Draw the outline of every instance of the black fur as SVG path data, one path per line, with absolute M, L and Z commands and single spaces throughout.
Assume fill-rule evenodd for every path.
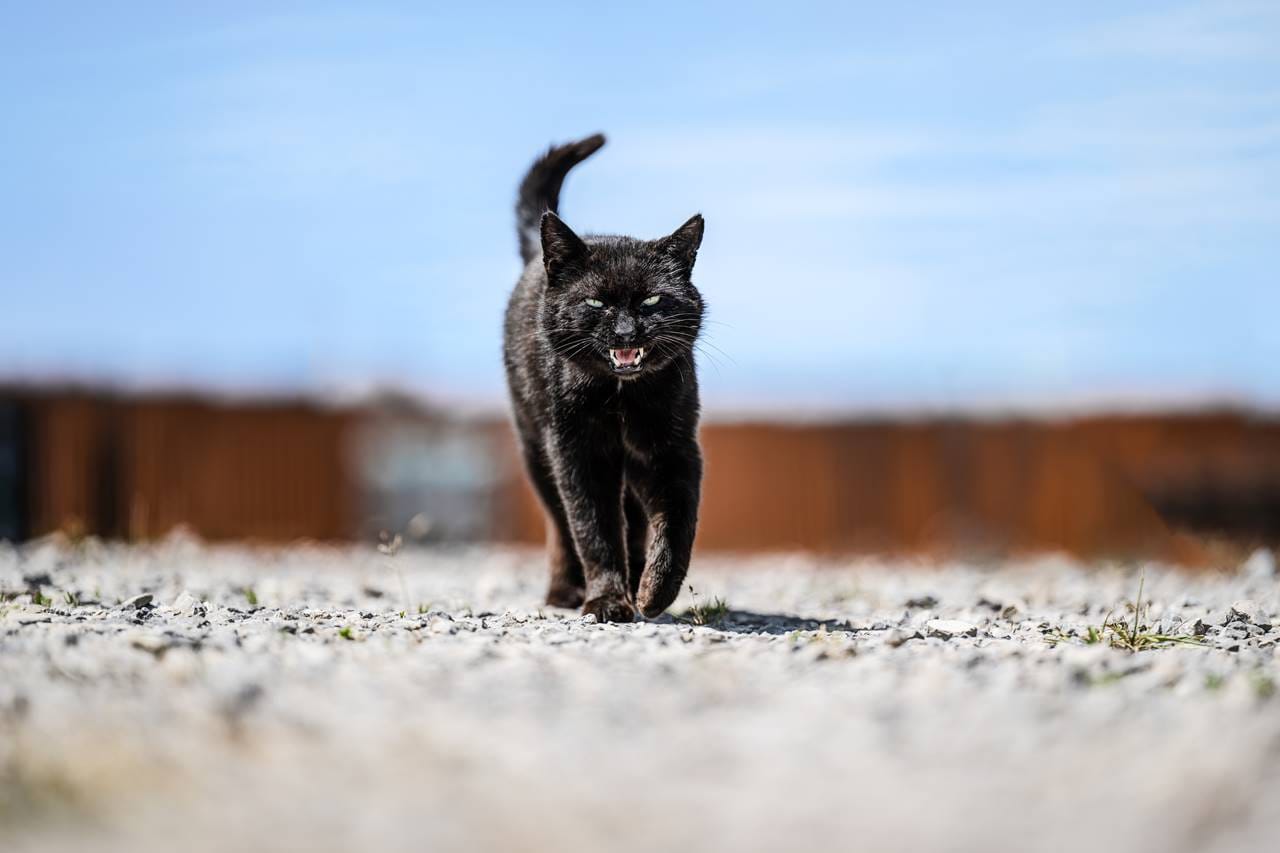
M 687 571 L 696 528 L 702 465 L 697 439 L 699 400 L 693 350 L 704 315 L 704 301 L 689 279 L 703 235 L 703 219 L 697 214 L 669 236 L 652 242 L 617 236 L 576 235 L 557 215 L 559 192 L 567 171 L 605 144 L 599 135 L 551 149 L 531 167 L 519 190 L 516 223 L 526 267 L 511 296 L 506 313 L 504 360 L 526 468 L 547 513 L 551 572 L 548 604 L 582 608 L 602 621 L 631 621 L 637 606 L 645 616 L 658 616 L 675 600 Z M 637 367 L 624 363 L 641 348 L 645 351 Z M 610 350 L 620 351 L 621 365 L 610 356 Z M 656 295 L 656 305 L 641 304 Z

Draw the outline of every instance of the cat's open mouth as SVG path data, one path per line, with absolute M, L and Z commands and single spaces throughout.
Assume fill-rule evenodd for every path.
M 625 373 L 638 371 L 646 352 L 645 348 L 609 349 L 609 356 L 614 372 Z

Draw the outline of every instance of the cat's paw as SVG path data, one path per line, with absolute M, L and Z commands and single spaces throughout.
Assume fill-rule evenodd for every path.
M 636 600 L 641 611 L 646 618 L 655 618 L 663 613 L 677 598 L 687 571 L 687 564 L 676 563 L 669 548 L 661 543 L 650 550 L 649 559 L 641 578 Z
M 598 622 L 633 622 L 635 618 L 635 608 L 625 596 L 618 594 L 601 595 L 588 601 L 583 606 L 582 615 L 594 615 Z
M 557 584 L 550 587 L 547 594 L 545 603 L 549 606 L 571 609 L 575 609 L 582 605 L 584 598 L 584 590 L 579 587 Z

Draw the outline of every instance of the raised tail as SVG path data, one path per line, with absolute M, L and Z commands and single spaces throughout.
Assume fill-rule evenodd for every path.
M 605 144 L 604 134 L 596 134 L 578 141 L 552 147 L 532 165 L 520 185 L 516 207 L 517 227 L 521 257 L 526 264 L 541 253 L 540 224 L 543 215 L 547 210 L 558 213 L 559 194 L 566 175 L 577 164 L 588 157 Z

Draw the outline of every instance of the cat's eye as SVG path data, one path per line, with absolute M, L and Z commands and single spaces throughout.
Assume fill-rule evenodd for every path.
M 651 307 L 657 305 L 661 299 L 661 295 L 654 295 L 643 300 L 641 304 L 646 307 Z
M 600 300 L 592 298 L 588 298 L 584 300 L 587 305 L 594 308 L 602 308 L 605 304 Z

